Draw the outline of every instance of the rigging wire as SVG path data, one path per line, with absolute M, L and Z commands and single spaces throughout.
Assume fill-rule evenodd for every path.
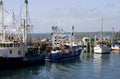
M 4 12 L 5 12 L 12 17 L 14 15 L 11 15 L 8 11 L 3 8 Z M 15 18 L 14 18 L 16 22 L 21 23 Z

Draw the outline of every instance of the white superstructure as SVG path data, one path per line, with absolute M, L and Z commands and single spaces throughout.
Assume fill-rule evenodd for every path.
M 1 0 L 0 3 L 0 57 L 5 58 L 14 58 L 25 57 L 25 53 L 27 52 L 27 48 L 26 44 L 27 40 L 27 30 L 26 32 L 27 28 L 27 18 L 25 18 L 24 26 L 24 30 L 22 35 L 24 36 L 22 37 L 18 37 L 18 35 L 14 34 L 10 34 L 7 29 L 8 28 L 4 28 L 3 15 L 3 1 Z M 26 7 L 25 11 L 26 9 L 25 14 L 26 12 L 25 16 L 27 17 L 27 6 L 28 2 L 29 1 L 25 0 L 25 7 Z M 14 29 L 13 27 L 12 30 Z M 17 28 L 16 30 L 18 30 Z M 21 40 L 22 39 L 24 40 Z

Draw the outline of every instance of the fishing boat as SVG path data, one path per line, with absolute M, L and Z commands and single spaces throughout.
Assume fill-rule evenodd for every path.
M 115 32 L 114 27 L 113 30 L 113 35 L 112 40 L 113 42 L 111 44 L 111 50 L 116 51 L 120 51 L 120 41 L 119 43 L 120 37 L 120 33 L 119 32 Z
M 94 51 L 95 53 L 104 54 L 110 53 L 111 49 L 112 48 L 108 47 L 105 43 L 99 43 L 94 47 Z
M 63 31 L 63 29 L 58 28 L 60 27 L 54 26 L 52 28 L 52 45 L 51 50 L 47 51 L 45 56 L 45 60 L 51 61 L 55 61 L 69 59 L 79 57 L 81 52 L 81 46 L 74 42 L 74 25 L 72 28 L 72 33 L 67 33 Z
M 100 38 L 98 38 L 98 41 L 95 41 L 94 52 L 97 53 L 102 54 L 106 54 L 110 53 L 111 49 L 109 46 L 108 47 L 106 43 L 103 39 L 103 18 L 101 24 L 102 25 L 102 29 Z M 95 39 L 96 39 L 96 38 L 95 37 Z
M 117 50 L 115 51 L 119 50 L 118 51 L 120 50 L 120 46 L 119 42 L 113 42 L 111 45 L 111 50 Z
M 26 16 L 24 22 L 23 27 L 21 26 L 22 28 L 21 29 L 17 29 L 17 32 L 19 32 L 19 30 L 22 31 L 22 34 L 19 34 L 23 37 L 21 37 L 17 34 L 15 34 L 11 33 L 13 34 L 8 33 L 7 28 L 2 28 L 4 27 L 3 16 L 3 1 L 1 0 L 0 5 L 0 16 L 1 14 L 0 19 L 0 68 L 6 67 L 5 68 L 19 67 L 24 66 L 33 65 L 33 63 L 43 62 L 45 58 L 45 54 L 44 53 L 40 51 L 40 45 L 38 44 L 33 43 L 28 41 L 28 28 L 29 30 L 28 25 L 29 27 L 28 22 L 28 0 L 25 0 L 25 13 L 26 11 L 25 16 Z

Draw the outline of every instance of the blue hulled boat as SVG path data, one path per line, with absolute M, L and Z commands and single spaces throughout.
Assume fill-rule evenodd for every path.
M 69 59 L 73 58 L 78 57 L 80 56 L 81 50 L 80 49 L 78 50 L 74 50 L 77 48 L 72 47 L 74 48 L 70 48 L 73 50 L 69 51 L 68 52 L 68 48 L 67 51 L 62 50 L 64 51 L 57 49 L 53 50 L 49 53 L 45 55 L 45 59 L 48 60 L 52 61 L 63 60 Z M 64 52 L 64 53 L 63 54 L 63 52 Z
M 45 59 L 45 60 L 54 61 L 60 60 L 69 59 L 77 57 L 79 57 L 82 49 L 81 50 L 81 45 L 78 45 L 78 43 L 75 43 L 74 40 L 74 32 L 72 31 L 72 33 L 70 33 L 62 32 L 64 31 L 56 26 L 53 26 L 52 29 L 53 30 L 52 35 L 52 48 L 51 46 L 52 49 L 50 51 L 46 52 Z M 73 31 L 74 29 L 74 27 L 72 27 L 72 29 Z

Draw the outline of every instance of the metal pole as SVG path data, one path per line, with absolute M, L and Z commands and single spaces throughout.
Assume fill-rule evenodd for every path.
M 3 1 L 1 0 L 0 3 L 0 40 L 3 40 L 3 36 L 2 31 L 4 23 L 3 18 Z
M 24 37 L 23 42 L 27 44 L 27 27 L 28 23 L 27 25 L 28 21 L 27 23 L 28 18 L 27 20 L 28 15 L 27 17 L 28 13 L 28 0 L 25 0 L 25 26 L 24 31 L 25 29 L 24 33 L 25 31 L 24 35 L 25 33 Z

